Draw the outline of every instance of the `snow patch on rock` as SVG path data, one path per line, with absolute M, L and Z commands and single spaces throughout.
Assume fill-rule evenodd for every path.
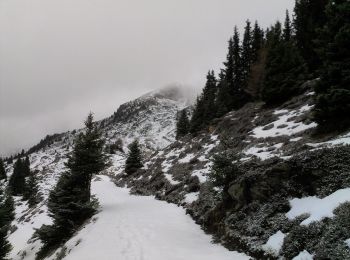
M 294 219 L 299 216 L 305 214 L 309 214 L 308 218 L 301 222 L 301 225 L 307 225 L 315 221 L 319 221 L 326 217 L 331 218 L 334 216 L 333 211 L 341 204 L 345 202 L 350 202 L 350 188 L 345 189 L 341 189 L 322 199 L 315 197 L 317 196 L 305 197 L 300 199 L 296 198 L 289 201 L 291 208 L 286 214 L 288 219 Z

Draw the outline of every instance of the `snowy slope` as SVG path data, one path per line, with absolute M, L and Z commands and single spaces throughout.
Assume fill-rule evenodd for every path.
M 172 204 L 155 200 L 153 197 L 135 196 L 130 195 L 128 189 L 117 188 L 107 176 L 97 176 L 92 185 L 92 191 L 100 201 L 101 210 L 86 227 L 66 243 L 66 255 L 64 259 L 71 260 L 76 259 L 93 260 L 98 259 L 145 260 L 213 260 L 250 259 L 246 255 L 235 252 L 231 252 L 219 245 L 211 243 L 211 238 L 203 232 L 186 213 L 183 209 Z M 54 255 L 49 259 L 55 259 Z
M 99 121 L 102 133 L 106 140 L 107 145 L 114 143 L 117 139 L 121 139 L 123 144 L 124 151 L 127 151 L 127 145 L 137 137 L 143 146 L 144 156 L 159 148 L 163 148 L 175 140 L 175 133 L 176 115 L 178 111 L 188 105 L 186 99 L 182 94 L 179 89 L 173 88 L 152 92 L 137 99 L 121 105 L 117 112 L 109 118 Z M 16 220 L 12 223 L 13 229 L 9 237 L 13 249 L 10 255 L 10 259 L 34 259 L 35 253 L 40 247 L 40 242 L 36 238 L 32 238 L 36 228 L 38 228 L 43 224 L 49 224 L 52 220 L 48 217 L 46 204 L 50 190 L 54 187 L 60 175 L 65 169 L 65 163 L 70 152 L 71 152 L 74 138 L 82 130 L 80 129 L 57 135 L 44 145 L 35 150 L 29 156 L 31 163 L 31 170 L 38 176 L 40 192 L 43 198 L 42 202 L 34 209 L 28 208 L 25 202 L 21 201 L 20 197 L 16 198 Z M 116 151 L 116 153 L 110 155 L 111 166 L 103 172 L 109 175 L 114 175 L 122 172 L 126 155 L 125 152 Z M 13 165 L 11 164 L 6 167 L 7 175 L 10 176 L 13 170 Z
M 101 204 L 101 211 L 80 231 L 66 244 L 66 259 L 156 259 L 193 260 L 200 259 L 248 259 L 247 257 L 210 243 L 210 236 L 205 235 L 184 211 L 183 207 L 199 222 L 203 224 L 204 216 L 218 204 L 217 190 L 213 189 L 208 181 L 213 156 L 230 146 L 235 153 L 239 155 L 242 162 L 266 165 L 275 158 L 286 161 L 293 156 L 304 152 L 349 144 L 349 133 L 318 140 L 313 139 L 310 134 L 316 125 L 311 119 L 312 97 L 306 94 L 278 108 L 270 109 L 263 109 L 260 104 L 250 104 L 238 111 L 231 112 L 194 138 L 187 138 L 175 142 L 175 123 L 176 113 L 188 105 L 186 99 L 177 91 L 173 89 L 148 94 L 124 104 L 110 117 L 98 122 L 105 138 L 107 146 L 121 140 L 123 144 L 123 150 L 110 155 L 111 165 L 93 183 L 93 190 Z M 40 191 L 44 197 L 42 201 L 35 209 L 29 209 L 20 197 L 16 198 L 16 217 L 9 239 L 14 247 L 10 255 L 10 259 L 33 260 L 41 242 L 32 236 L 36 228 L 51 221 L 47 214 L 46 202 L 49 194 L 64 170 L 67 157 L 72 150 L 73 140 L 82 129 L 56 135 L 30 154 L 31 168 L 39 178 Z M 261 248 L 272 255 L 278 256 L 286 231 L 268 230 L 264 236 L 250 238 L 244 234 L 244 238 L 253 250 Z M 145 167 L 132 176 L 126 177 L 123 172 L 128 144 L 136 138 L 140 140 L 144 154 Z M 153 195 L 148 197 L 140 197 L 130 196 L 127 189 L 116 187 L 106 175 L 111 177 L 121 186 L 128 185 L 135 194 Z M 314 211 L 298 210 L 290 219 L 306 212 L 314 216 Z M 340 203 L 349 200 L 339 200 L 328 208 L 329 213 Z M 155 200 L 154 196 L 159 199 L 181 205 L 183 208 Z M 321 204 L 329 193 L 315 199 Z M 12 173 L 12 165 L 7 165 L 8 176 Z M 229 219 L 225 228 L 236 224 Z M 252 230 L 262 231 L 250 225 Z M 287 220 L 285 213 L 281 215 Z M 248 253 L 253 252 L 242 248 Z M 97 251 L 96 247 L 104 249 Z

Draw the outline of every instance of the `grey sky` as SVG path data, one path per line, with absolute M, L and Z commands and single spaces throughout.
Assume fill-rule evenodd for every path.
M 63 131 L 81 126 L 81 122 L 90 110 L 94 111 L 98 120 L 109 115 L 122 103 L 147 92 L 176 82 L 199 90 L 203 86 L 206 72 L 210 69 L 218 70 L 225 58 L 227 41 L 232 34 L 234 24 L 242 29 L 246 19 L 258 20 L 262 26 L 266 27 L 278 19 L 284 19 L 285 10 L 293 7 L 295 0 L 136 0 L 0 0 L 0 155 L 17 151 L 21 148 L 27 148 L 36 143 L 47 134 Z

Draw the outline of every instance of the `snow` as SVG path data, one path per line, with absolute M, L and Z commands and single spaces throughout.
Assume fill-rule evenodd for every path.
M 286 235 L 280 231 L 277 232 L 271 236 L 270 236 L 268 240 L 262 247 L 264 251 L 269 253 L 275 256 L 278 256 L 280 251 L 282 248 L 284 239 Z
M 218 135 L 211 135 L 210 138 L 212 141 L 217 141 L 218 139 Z
M 298 255 L 292 259 L 293 260 L 313 260 L 313 256 L 307 251 L 305 250 L 301 252 Z
M 350 201 L 350 187 L 345 189 L 341 189 L 322 199 L 318 198 L 314 196 L 301 198 L 301 199 L 296 198 L 289 201 L 291 207 L 290 211 L 286 213 L 287 218 L 293 219 L 303 214 L 309 214 L 308 218 L 301 222 L 301 225 L 307 225 L 315 221 L 319 221 L 326 217 L 330 218 L 334 216 L 333 211 L 342 203 Z
M 282 110 L 277 110 L 272 113 L 275 115 L 285 114 L 289 112 L 289 110 L 285 109 L 280 109 Z
M 172 161 L 170 161 L 164 160 L 162 163 L 162 172 L 166 173 L 166 172 L 170 171 L 169 170 L 173 165 L 172 166 Z
M 348 239 L 344 241 L 350 249 L 350 239 Z
M 191 175 L 192 176 L 197 176 L 199 180 L 200 183 L 205 183 L 207 180 L 207 175 L 210 173 L 211 169 L 213 163 L 210 160 L 209 162 L 205 164 L 204 168 L 196 170 L 193 171 Z
M 269 147 L 267 146 L 260 147 L 254 146 L 249 148 L 245 151 L 244 152 L 245 155 L 250 155 L 255 156 L 261 159 L 261 160 L 265 160 L 271 158 L 275 156 L 281 156 L 281 154 L 277 152 L 283 145 L 283 143 L 279 143 Z
M 172 176 L 170 174 L 164 173 L 165 177 L 170 183 L 170 184 L 175 185 L 179 184 L 181 182 L 174 180 L 173 180 Z
M 40 242 L 35 245 L 28 243 L 35 231 L 35 228 L 40 228 L 44 224 L 51 224 L 52 222 L 51 218 L 47 214 L 47 209 L 46 205 L 40 204 L 38 208 L 40 210 L 28 208 L 27 204 L 20 201 L 21 197 L 16 197 L 15 200 L 16 207 L 15 210 L 15 221 L 11 223 L 17 227 L 17 228 L 14 232 L 9 235 L 9 241 L 13 247 L 13 249 L 9 255 L 10 259 L 14 260 L 21 259 L 20 255 L 24 254 L 28 257 L 32 257 L 34 260 L 35 254 L 32 249 L 33 247 L 40 248 Z
M 183 158 L 178 160 L 179 163 L 188 163 L 196 156 L 193 154 L 188 154 Z
M 296 142 L 302 140 L 302 137 L 298 137 L 290 139 L 290 142 Z
M 346 145 L 350 145 L 350 132 L 346 133 L 348 134 L 342 135 L 341 135 L 337 137 L 332 140 L 324 142 L 318 143 L 308 143 L 306 144 L 312 147 L 318 147 L 323 145 L 325 146 L 329 146 Z
M 280 115 L 277 120 L 267 125 L 254 128 L 251 135 L 255 138 L 263 138 L 281 136 L 285 135 L 290 136 L 295 134 L 317 126 L 317 124 L 313 122 L 307 125 L 302 122 L 297 122 L 290 120 L 293 118 L 301 115 L 311 110 L 313 106 L 306 105 L 294 111 L 282 110 L 273 111 L 275 115 Z M 273 127 L 265 130 L 264 128 L 273 123 Z
M 211 237 L 204 233 L 185 212 L 185 210 L 175 205 L 156 200 L 152 197 L 136 196 L 130 195 L 127 189 L 116 187 L 107 176 L 99 176 L 92 184 L 92 191 L 99 199 L 101 210 L 95 217 L 95 221 L 88 224 L 75 236 L 66 243 L 67 255 L 64 259 L 69 260 L 82 259 L 86 260 L 105 259 L 136 260 L 184 260 L 188 259 L 195 260 L 211 260 L 215 259 L 222 260 L 237 260 L 250 259 L 246 255 L 230 251 L 219 245 L 211 243 Z
M 184 203 L 185 201 L 188 204 L 190 204 L 197 200 L 198 200 L 199 192 L 191 192 L 193 193 L 189 193 L 185 195 Z

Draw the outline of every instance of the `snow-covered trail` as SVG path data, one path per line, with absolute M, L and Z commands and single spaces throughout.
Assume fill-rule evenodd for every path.
M 127 189 L 117 188 L 107 176 L 98 176 L 94 181 L 92 187 L 93 192 L 98 197 L 102 211 L 96 215 L 97 219 L 95 223 L 90 223 L 66 244 L 69 254 L 63 259 L 75 259 L 94 260 L 98 259 L 137 260 L 233 260 L 250 259 L 246 255 L 229 251 L 220 245 L 210 243 L 212 238 L 204 233 L 185 212 L 182 208 L 165 202 L 156 200 L 152 197 L 136 196 L 130 195 Z

